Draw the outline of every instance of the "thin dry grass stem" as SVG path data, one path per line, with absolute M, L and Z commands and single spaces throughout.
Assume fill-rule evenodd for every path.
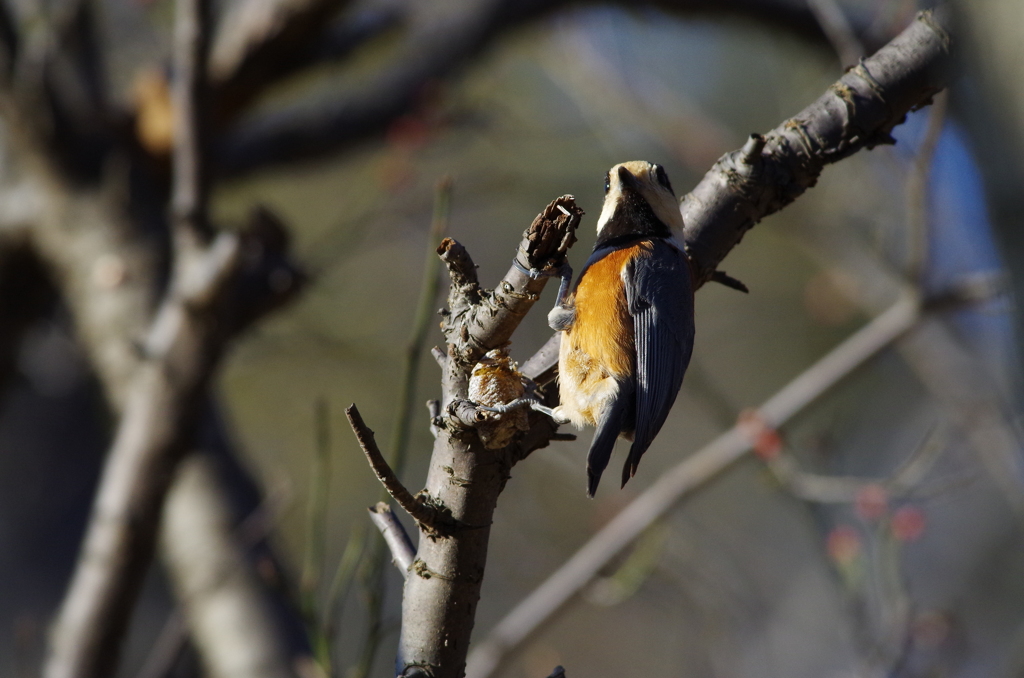
M 327 535 L 327 522 L 331 476 L 331 449 L 329 405 L 326 399 L 320 398 L 315 405 L 316 448 L 311 469 L 309 504 L 307 510 L 307 529 L 303 567 L 300 587 L 301 605 L 313 647 L 314 656 L 326 674 L 331 675 L 331 639 L 325 632 L 323 617 L 319 612 L 318 600 L 322 576 Z

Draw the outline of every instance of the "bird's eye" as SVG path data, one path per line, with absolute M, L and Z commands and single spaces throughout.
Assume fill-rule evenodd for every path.
M 672 187 L 665 171 L 663 167 L 657 164 L 656 169 L 656 176 L 659 183 L 664 187 L 674 194 Z
M 604 189 L 606 194 L 609 192 L 610 188 L 610 172 L 607 172 L 605 176 Z

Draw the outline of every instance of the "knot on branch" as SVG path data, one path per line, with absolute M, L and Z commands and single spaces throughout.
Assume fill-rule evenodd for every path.
M 486 413 L 479 409 L 475 402 L 465 399 L 457 399 L 449 403 L 445 409 L 446 416 L 440 418 L 439 425 L 449 431 L 450 434 L 457 438 L 465 436 L 468 432 L 475 431 L 476 427 L 486 420 Z

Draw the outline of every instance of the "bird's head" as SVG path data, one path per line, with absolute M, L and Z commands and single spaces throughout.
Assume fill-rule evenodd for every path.
M 666 173 L 662 166 L 645 161 L 631 161 L 614 165 L 605 176 L 605 201 L 597 224 L 598 242 L 625 235 L 647 235 L 663 238 L 682 233 L 683 222 L 678 203 Z

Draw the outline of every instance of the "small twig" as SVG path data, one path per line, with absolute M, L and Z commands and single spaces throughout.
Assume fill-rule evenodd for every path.
M 172 212 L 173 224 L 178 241 L 183 238 L 205 241 L 211 237 L 212 231 L 208 222 L 206 207 L 210 188 L 207 173 L 208 162 L 205 154 L 206 128 L 206 59 L 209 40 L 210 0 L 178 0 L 176 7 L 174 36 L 175 46 L 174 58 L 175 76 L 173 82 L 174 142 Z M 179 242 L 174 246 L 181 247 L 183 243 Z
M 415 520 L 428 529 L 437 527 L 438 517 L 434 510 L 417 500 L 402 484 L 380 451 L 375 441 L 374 433 L 364 422 L 355 404 L 346 408 L 346 414 L 353 431 L 371 467 L 392 498 Z
M 866 487 L 876 486 L 884 491 L 887 497 L 897 498 L 920 494 L 918 485 L 940 455 L 943 449 L 939 435 L 933 430 L 896 471 L 886 478 L 870 478 L 843 476 L 830 476 L 803 471 L 792 456 L 784 454 L 767 460 L 768 466 L 778 482 L 796 497 L 804 501 L 819 503 L 854 503 Z
M 436 439 L 440 433 L 441 429 L 436 425 L 435 420 L 441 413 L 440 401 L 436 399 L 432 399 L 427 401 L 426 405 L 428 410 L 429 422 L 429 428 L 432 436 Z
M 374 506 L 369 508 L 370 519 L 380 531 L 392 555 L 392 561 L 405 579 L 408 575 L 408 570 L 415 558 L 415 549 L 405 529 L 389 506 L 383 502 L 379 502 Z

